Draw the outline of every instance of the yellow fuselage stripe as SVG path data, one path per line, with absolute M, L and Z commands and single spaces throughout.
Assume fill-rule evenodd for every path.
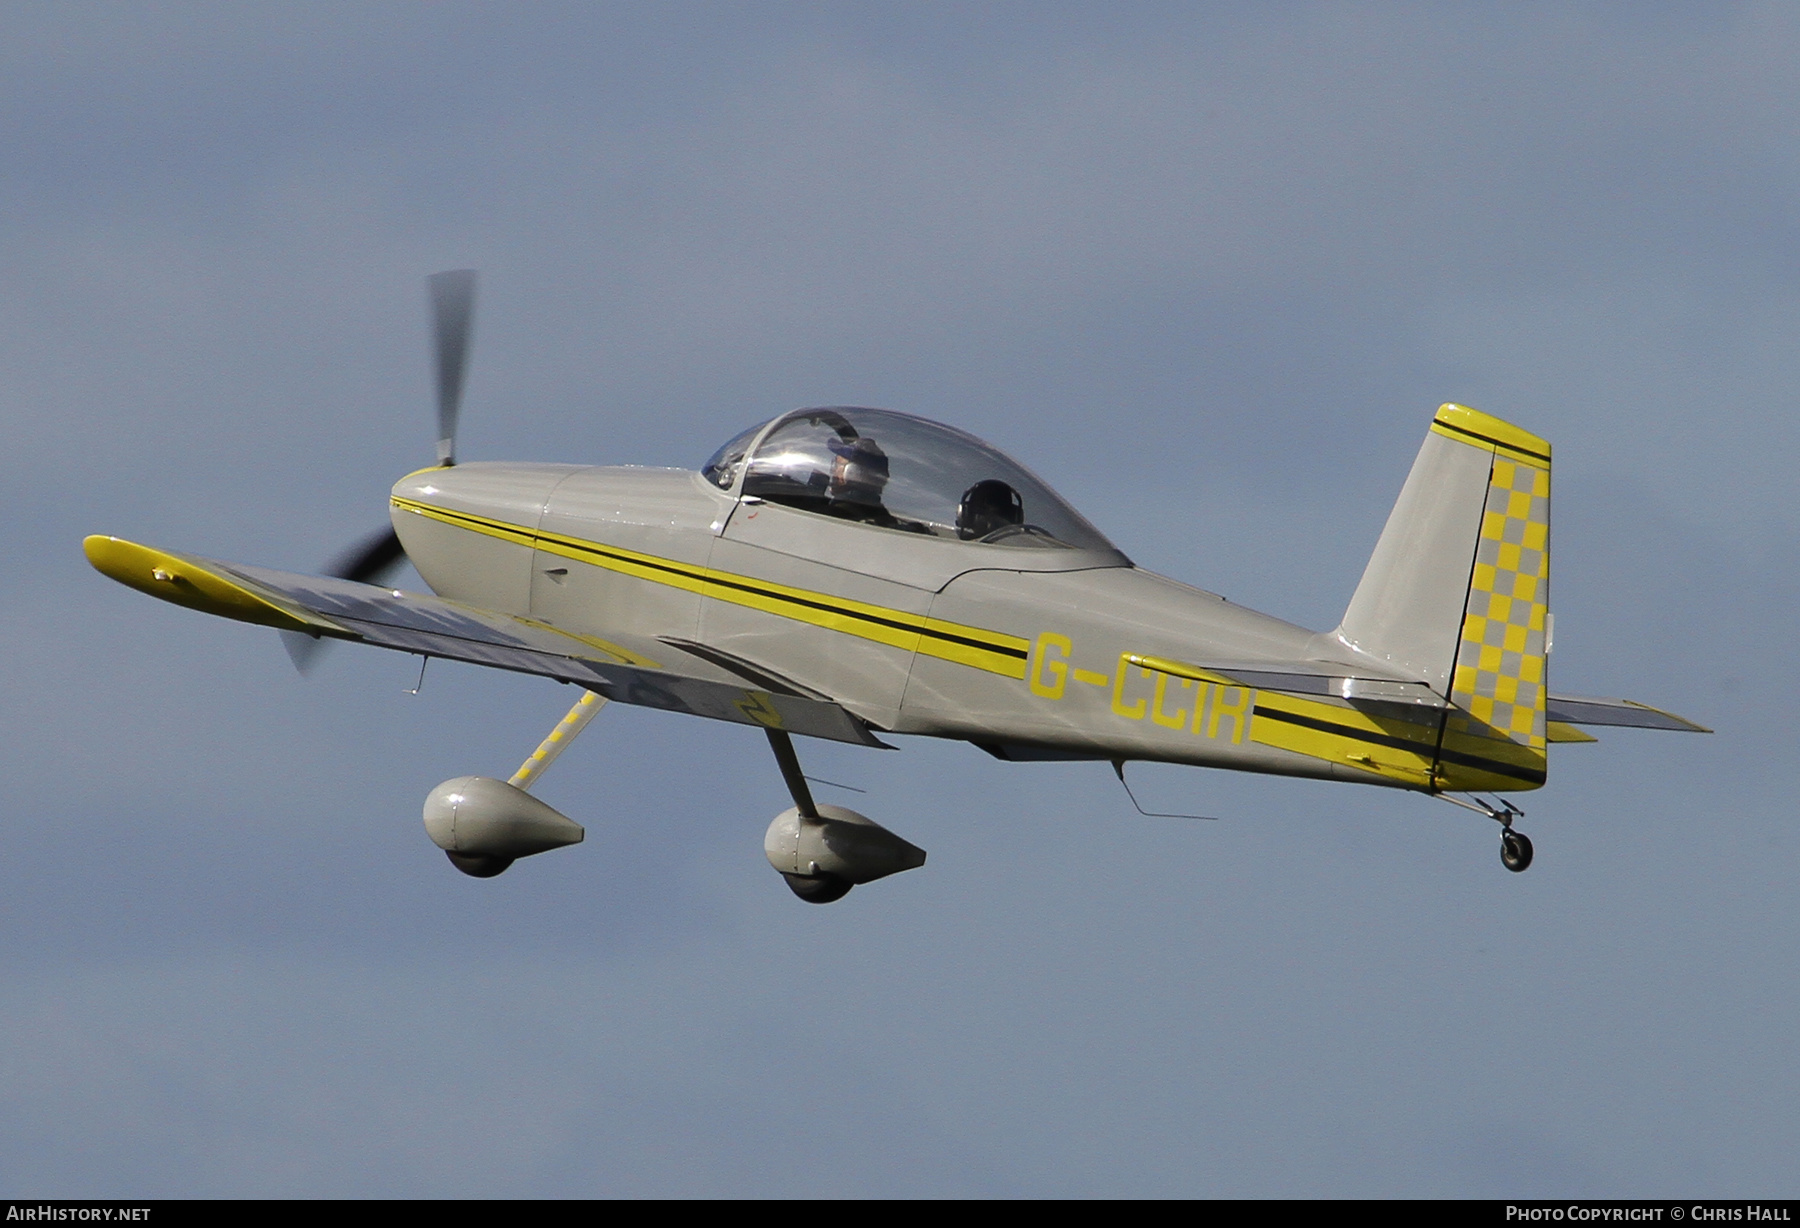
M 1544 782 L 1544 756 L 1505 739 L 1440 736 L 1442 718 L 1435 715 L 1423 721 L 1377 716 L 1357 708 L 1280 692 L 1255 688 L 1251 741 L 1271 747 L 1337 763 L 1433 791 L 1466 788 L 1531 788 Z M 1128 653 L 1124 661 L 1148 670 L 1222 686 L 1241 687 L 1245 685 L 1215 671 L 1166 658 Z
M 1261 691 L 1256 692 L 1252 741 L 1336 762 L 1346 762 L 1358 768 L 1435 791 L 1536 788 L 1546 779 L 1544 753 L 1503 738 L 1461 735 L 1450 729 L 1440 734 L 1441 718 L 1424 722 L 1374 716 L 1365 711 L 1286 694 Z
M 1024 679 L 1030 641 L 1001 633 L 687 563 L 548 531 L 532 530 L 475 514 L 440 507 L 394 496 L 393 506 L 463 529 L 685 591 L 1017 679 Z

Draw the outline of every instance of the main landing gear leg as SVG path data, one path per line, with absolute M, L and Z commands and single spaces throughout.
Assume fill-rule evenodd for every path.
M 527 792 L 536 780 L 562 752 L 574 738 L 608 702 L 604 697 L 592 691 L 585 691 L 573 707 L 506 783 Z
M 531 755 L 505 783 L 477 778 L 463 778 L 440 785 L 427 802 L 427 828 L 455 868 L 472 877 L 491 878 L 507 870 L 516 858 L 582 839 L 581 828 L 525 793 L 607 702 L 604 697 L 587 690 Z M 433 831 L 433 805 L 447 790 L 436 816 L 442 830 Z M 549 824 L 548 836 L 541 828 Z
M 1472 796 L 1467 799 L 1454 797 L 1447 794 L 1436 794 L 1443 800 L 1484 815 L 1501 823 L 1501 862 L 1508 870 L 1516 873 L 1525 871 L 1533 861 L 1533 847 L 1529 838 L 1513 828 L 1513 819 L 1524 817 L 1522 812 L 1508 800 L 1496 798 L 1491 802 Z
M 765 732 L 802 823 L 809 821 L 817 823 L 820 817 L 790 737 L 786 731 L 768 728 Z M 848 893 L 854 884 L 842 877 L 824 872 L 802 874 L 778 870 L 796 896 L 809 903 L 822 904 L 834 902 Z

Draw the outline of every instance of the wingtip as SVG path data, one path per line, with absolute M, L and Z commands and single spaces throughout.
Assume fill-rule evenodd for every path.
M 1629 700 L 1623 701 L 1628 705 L 1644 709 L 1655 713 L 1679 724 L 1683 727 L 1682 731 L 1712 734 L 1715 730 L 1672 712 L 1639 701 Z
M 90 534 L 83 538 L 83 553 L 90 564 L 105 575 L 105 569 L 101 562 L 106 558 L 113 543 L 117 543 L 120 539 L 108 535 Z

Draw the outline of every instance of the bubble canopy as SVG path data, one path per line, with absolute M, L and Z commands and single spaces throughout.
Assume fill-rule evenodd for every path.
M 1014 548 L 1114 550 L 1104 536 L 1038 478 L 1009 457 L 965 432 L 908 414 L 872 408 L 837 407 L 798 410 L 743 432 L 721 447 L 702 469 L 702 475 L 722 489 L 819 514 L 901 532 Z

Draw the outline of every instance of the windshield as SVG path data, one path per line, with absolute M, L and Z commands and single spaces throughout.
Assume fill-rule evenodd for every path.
M 742 495 L 892 530 L 995 545 L 1032 548 L 1112 550 L 1110 542 L 1028 470 L 975 437 L 943 425 L 895 411 L 846 407 L 800 410 L 779 419 L 746 462 L 745 453 L 761 428 L 752 428 L 730 441 L 709 461 L 702 473 L 726 490 L 744 468 Z
M 729 490 L 736 481 L 738 471 L 749 448 L 766 423 L 760 423 L 741 432 L 718 449 L 702 468 L 702 475 L 722 489 Z

